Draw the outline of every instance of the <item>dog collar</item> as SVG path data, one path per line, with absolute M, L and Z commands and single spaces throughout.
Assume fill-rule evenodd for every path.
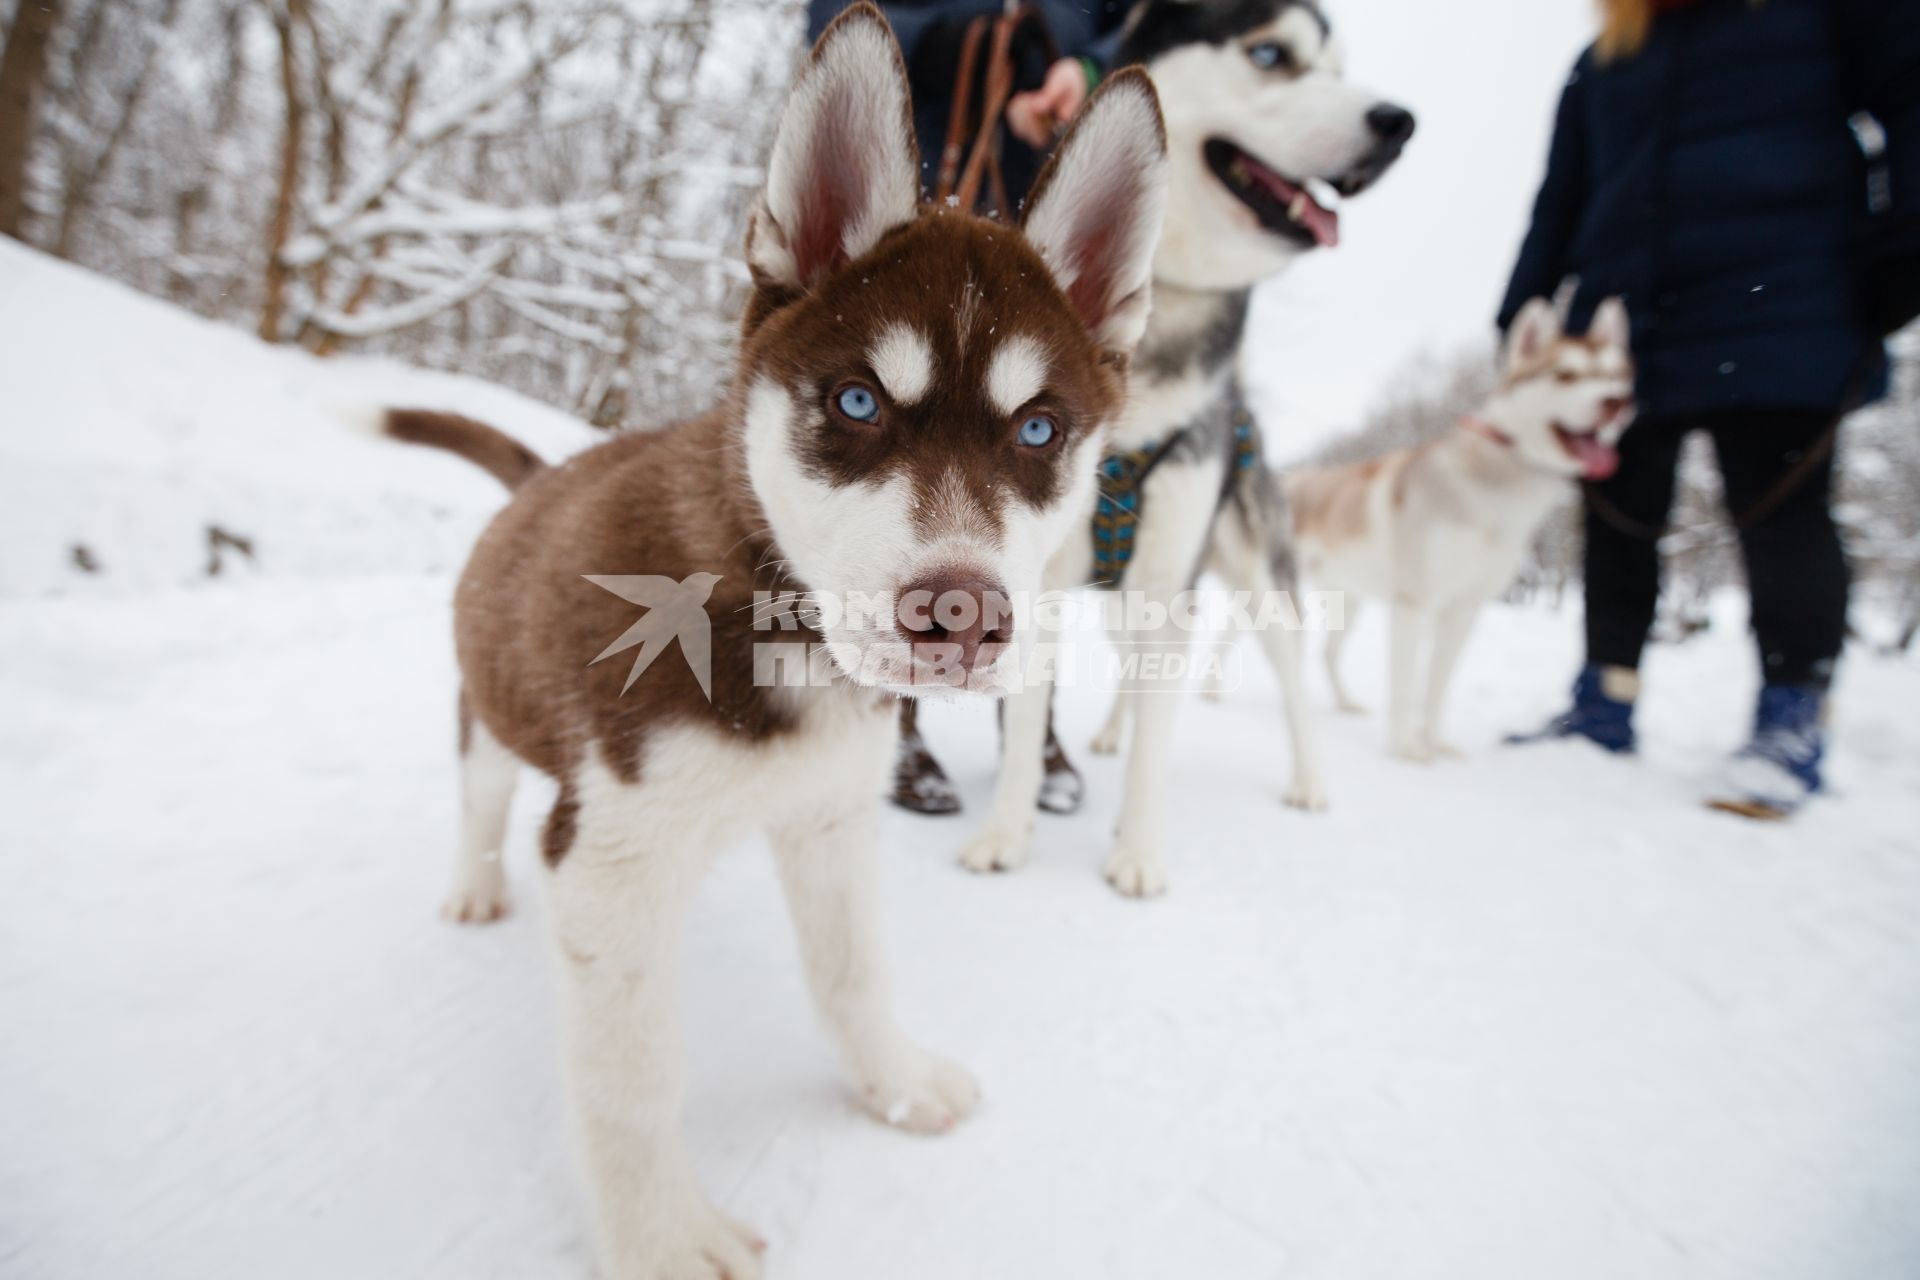
M 1515 444 L 1513 437 L 1491 422 L 1474 414 L 1462 414 L 1458 421 L 1459 428 L 1489 440 L 1505 448 L 1512 448 Z
M 1458 425 L 1464 431 L 1481 437 L 1511 452 L 1514 458 L 1523 468 L 1539 474 L 1560 478 L 1565 478 L 1562 473 L 1532 458 L 1517 449 L 1517 443 L 1511 435 L 1493 423 L 1477 415 L 1469 413 L 1459 416 Z

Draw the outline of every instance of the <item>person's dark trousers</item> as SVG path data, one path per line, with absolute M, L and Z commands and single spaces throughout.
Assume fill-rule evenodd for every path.
M 1681 447 L 1691 430 L 1705 430 L 1713 440 L 1729 512 L 1735 520 L 1755 509 L 1828 429 L 1832 414 L 1800 411 L 1735 411 L 1687 418 L 1651 418 L 1634 422 L 1620 442 L 1620 469 L 1596 489 L 1606 508 L 1589 500 L 1585 515 L 1585 588 L 1588 662 L 1636 669 L 1654 617 L 1659 587 L 1659 551 L 1646 532 L 1666 526 Z M 1844 639 L 1849 572 L 1830 510 L 1832 456 L 1826 460 L 1739 536 L 1751 600 L 1751 614 L 1766 683 L 1826 687 Z

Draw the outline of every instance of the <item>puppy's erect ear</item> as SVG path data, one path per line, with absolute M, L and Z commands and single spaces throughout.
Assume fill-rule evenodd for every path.
M 1143 333 L 1149 311 L 1152 261 L 1164 218 L 1168 176 L 1167 143 L 1156 94 L 1145 72 L 1131 67 L 1110 77 L 1086 104 L 1036 181 L 1022 218 L 1022 227 L 1091 334 L 1103 348 L 1129 355 Z
M 877 8 L 865 2 L 845 10 L 822 34 L 791 91 L 771 153 L 767 184 L 751 218 L 747 241 L 748 262 L 762 283 L 806 290 L 831 271 L 869 251 L 887 230 L 913 219 L 917 208 L 919 159 L 913 133 L 905 66 L 889 24 Z
M 1622 298 L 1610 297 L 1600 303 L 1590 323 L 1587 333 L 1590 339 L 1618 349 L 1624 352 L 1630 348 L 1630 331 L 1628 311 Z
M 1543 298 L 1534 298 L 1527 302 L 1513 322 L 1507 338 L 1506 367 L 1508 372 L 1513 373 L 1538 360 L 1561 335 L 1560 321 L 1552 303 Z

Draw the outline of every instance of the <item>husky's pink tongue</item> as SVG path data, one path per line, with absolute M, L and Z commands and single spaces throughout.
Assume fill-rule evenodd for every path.
M 1605 480 L 1615 473 L 1619 464 L 1619 455 L 1615 448 L 1602 442 L 1596 432 L 1580 435 L 1568 435 L 1563 437 L 1566 448 L 1582 464 L 1585 477 L 1592 480 Z
M 1299 219 L 1311 232 L 1320 246 L 1326 248 L 1338 247 L 1339 239 L 1339 217 L 1337 213 L 1324 208 L 1307 195 L 1300 207 Z
M 1339 214 L 1320 206 L 1304 188 L 1286 180 L 1257 162 L 1251 162 L 1251 170 L 1274 197 L 1288 209 L 1290 217 L 1309 231 L 1320 247 L 1333 248 L 1339 244 Z

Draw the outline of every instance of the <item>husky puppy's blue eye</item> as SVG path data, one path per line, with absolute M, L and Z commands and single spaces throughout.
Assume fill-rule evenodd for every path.
M 1056 427 L 1051 419 L 1043 415 L 1034 415 L 1024 422 L 1019 431 L 1019 440 L 1024 445 L 1032 447 L 1042 447 L 1051 442 L 1056 433 Z
M 839 411 L 848 418 L 862 422 L 871 422 L 878 418 L 879 408 L 877 400 L 873 393 L 865 387 L 854 385 L 843 389 L 838 393 L 836 401 Z
M 1291 66 L 1293 61 L 1291 50 L 1278 42 L 1270 41 L 1263 41 L 1247 47 L 1246 54 L 1255 66 L 1263 70 L 1273 70 Z

